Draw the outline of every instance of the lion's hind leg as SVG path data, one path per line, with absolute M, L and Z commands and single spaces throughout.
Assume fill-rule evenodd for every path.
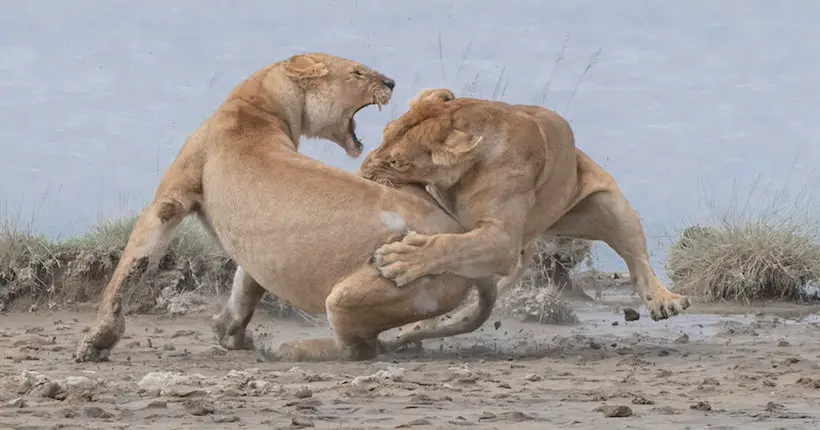
M 192 210 L 195 203 L 196 196 L 182 188 L 165 187 L 164 191 L 159 192 L 153 201 L 140 215 L 133 228 L 121 257 L 103 293 L 96 319 L 91 329 L 80 342 L 74 355 L 74 360 L 78 362 L 107 360 L 110 352 L 124 334 L 125 328 L 124 307 L 122 293 L 123 287 L 138 288 L 145 274 L 156 267 L 157 261 L 167 247 L 171 239 L 171 233 Z
M 591 193 L 549 228 L 548 233 L 590 240 L 599 240 L 608 244 L 627 264 L 635 290 L 643 301 L 653 320 L 667 319 L 681 313 L 691 305 L 688 298 L 669 291 L 656 276 L 649 263 L 644 233 L 639 216 L 615 185 L 610 187 Z
M 382 344 L 378 337 L 381 332 L 422 320 L 436 317 L 457 307 L 464 299 L 470 285 L 468 281 L 453 275 L 441 275 L 429 279 L 423 278 L 404 287 L 397 287 L 390 281 L 380 276 L 372 265 L 367 264 L 334 286 L 325 303 L 328 320 L 334 332 L 335 339 L 307 339 L 283 343 L 275 352 L 271 349 L 262 349 L 262 354 L 268 358 L 280 361 L 359 360 L 374 359 L 387 345 L 389 350 L 399 345 L 395 342 Z M 405 343 L 417 339 L 413 337 L 408 339 Z M 494 298 L 495 291 L 493 287 L 492 292 Z
M 238 265 L 234 277 L 230 297 L 219 314 L 210 318 L 210 323 L 217 341 L 224 347 L 230 350 L 249 349 L 254 349 L 253 339 L 246 331 L 247 326 L 251 320 L 256 309 L 265 292 L 264 288 L 253 279 L 242 267 Z

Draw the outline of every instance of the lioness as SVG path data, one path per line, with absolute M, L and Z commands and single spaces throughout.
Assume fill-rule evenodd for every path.
M 271 64 L 237 85 L 211 116 L 189 136 L 170 167 L 165 171 L 151 204 L 140 214 L 117 266 L 103 294 L 95 324 L 76 349 L 75 361 L 105 361 L 125 330 L 121 289 L 154 265 L 167 246 L 173 229 L 192 212 L 238 265 L 230 297 L 220 314 L 210 319 L 219 343 L 230 349 L 254 347 L 245 329 L 266 289 L 308 312 L 326 312 L 336 338 L 297 341 L 283 344 L 278 353 L 280 359 L 366 359 L 407 342 L 473 330 L 486 320 L 495 300 L 496 287 L 487 279 L 474 280 L 485 306 L 471 321 L 434 331 L 411 332 L 390 343 L 379 343 L 378 336 L 381 331 L 449 312 L 460 304 L 474 281 L 453 275 L 432 276 L 400 289 L 379 274 L 369 261 L 375 249 L 410 228 L 429 234 L 465 231 L 419 187 L 389 188 L 298 154 L 299 136 L 324 138 L 339 144 L 351 158 L 360 156 L 363 147 L 356 135 L 355 114 L 366 106 L 388 104 L 395 81 L 355 61 L 323 54 L 302 54 Z
M 545 234 L 604 241 L 622 257 L 628 266 L 633 284 L 654 320 L 670 318 L 689 307 L 689 298 L 670 292 L 657 278 L 649 263 L 640 219 L 609 174 L 575 146 L 573 133 L 567 121 L 556 113 L 545 108 L 469 98 L 458 98 L 447 88 L 421 91 L 410 103 L 410 110 L 384 128 L 382 144 L 368 155 L 360 168 L 360 176 L 388 185 L 427 184 L 439 199 L 470 231 L 465 233 L 409 234 L 403 240 L 383 245 L 375 253 L 375 264 L 383 275 L 400 285 L 407 285 L 422 276 L 449 273 L 473 277 L 495 274 L 507 276 L 498 286 L 502 290 L 515 283 L 524 270 L 517 261 L 522 257 L 528 262 L 532 253 L 534 239 Z

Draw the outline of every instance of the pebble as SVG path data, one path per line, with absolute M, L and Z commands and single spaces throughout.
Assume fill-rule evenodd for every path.
M 308 398 L 312 397 L 313 393 L 311 389 L 308 387 L 301 387 L 296 391 L 294 395 L 298 398 L 302 399 L 304 398 Z
M 625 321 L 629 322 L 630 321 L 636 321 L 640 319 L 640 315 L 635 309 L 629 308 L 625 308 L 623 309 Z
M 632 409 L 628 406 L 624 405 L 603 405 L 595 410 L 603 413 L 605 417 L 629 417 L 633 415 Z

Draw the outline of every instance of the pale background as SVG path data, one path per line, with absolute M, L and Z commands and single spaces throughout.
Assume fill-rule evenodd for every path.
M 814 184 L 815 167 L 820 161 L 820 46 L 820 2 L 810 0 L 783 2 L 739 0 L 509 1 L 248 1 L 122 1 L 0 0 L 0 187 L 0 204 L 7 215 L 20 216 L 51 237 L 79 234 L 99 219 L 136 211 L 150 199 L 162 171 L 169 165 L 187 135 L 219 104 L 234 85 L 262 66 L 303 51 L 322 51 L 355 59 L 397 80 L 393 101 L 381 114 L 374 108 L 358 114 L 358 129 L 368 151 L 379 143 L 382 125 L 405 110 L 407 100 L 423 87 L 449 86 L 459 94 L 491 98 L 502 71 L 503 101 L 541 104 L 565 114 L 574 128 L 578 145 L 612 173 L 643 219 L 655 269 L 660 271 L 669 234 L 691 219 L 704 219 L 710 212 L 703 199 L 724 200 L 755 187 L 797 192 Z M 346 158 L 342 150 L 327 142 L 305 140 L 301 152 L 351 171 L 362 161 Z M 598 246 L 596 266 L 606 270 L 626 270 L 622 262 L 607 248 Z M 588 71 L 567 109 L 569 98 L 592 54 L 600 49 L 599 61 Z M 555 64 L 562 45 L 563 60 Z

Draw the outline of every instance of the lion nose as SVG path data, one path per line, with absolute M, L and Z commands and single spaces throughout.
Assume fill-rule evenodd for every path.
M 390 89 L 393 90 L 395 86 L 395 82 L 394 80 L 384 76 L 382 78 L 382 83 Z

